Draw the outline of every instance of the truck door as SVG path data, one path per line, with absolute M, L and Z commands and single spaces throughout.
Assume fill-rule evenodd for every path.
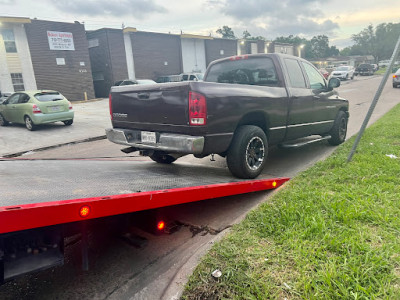
M 332 90 L 330 91 L 328 90 L 326 81 L 321 74 L 314 66 L 307 62 L 302 61 L 301 63 L 303 66 L 307 77 L 309 81 L 310 91 L 312 95 L 314 112 L 313 113 L 313 124 L 310 126 L 313 134 L 320 134 L 327 133 L 332 126 L 336 116 L 337 112 L 336 93 Z
M 17 108 L 18 101 L 20 97 L 20 95 L 19 93 L 11 95 L 7 100 L 7 103 L 4 108 L 4 111 L 2 112 L 5 119 L 10 122 L 16 122 L 18 121 Z
M 307 84 L 305 75 L 297 59 L 285 58 L 284 60 L 288 76 L 288 83 L 287 87 L 289 96 L 289 102 L 287 124 L 286 140 L 294 139 L 312 134 L 312 124 L 314 120 L 313 111 L 314 113 L 314 95 Z

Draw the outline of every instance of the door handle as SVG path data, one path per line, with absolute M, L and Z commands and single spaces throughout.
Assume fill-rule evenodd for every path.
M 139 99 L 142 100 L 149 99 L 150 95 L 149 93 L 139 93 L 138 96 Z

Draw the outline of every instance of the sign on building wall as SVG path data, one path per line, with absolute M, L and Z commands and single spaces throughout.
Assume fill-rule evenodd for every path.
M 49 44 L 50 50 L 70 50 L 74 51 L 75 50 L 74 46 L 73 37 L 72 33 L 68 32 L 47 31 L 48 40 Z

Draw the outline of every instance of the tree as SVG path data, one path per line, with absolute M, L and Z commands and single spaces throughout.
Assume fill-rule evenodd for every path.
M 390 58 L 393 52 L 396 43 L 399 37 L 400 33 L 400 23 L 392 24 L 394 23 L 381 23 L 374 29 L 373 25 L 369 25 L 367 28 L 363 29 L 360 33 L 352 35 L 352 39 L 356 44 L 352 46 L 352 50 L 358 50 L 359 54 L 364 55 L 372 55 L 374 58 L 376 64 L 379 60 L 386 59 Z
M 251 35 L 246 29 L 243 33 L 243 39 L 247 39 L 251 37 Z
M 232 39 L 236 39 L 236 38 L 232 29 L 228 26 L 223 26 L 222 29 L 220 28 L 215 32 L 223 36 L 221 37 L 223 38 Z
M 311 44 L 311 50 L 314 56 L 314 57 L 319 58 L 327 57 L 327 53 L 329 52 L 329 40 L 327 36 L 323 35 L 319 35 L 313 37 L 310 42 Z

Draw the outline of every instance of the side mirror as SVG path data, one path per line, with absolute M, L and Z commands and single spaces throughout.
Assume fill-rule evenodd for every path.
M 329 90 L 333 90 L 331 89 L 336 88 L 340 86 L 340 84 L 341 84 L 339 79 L 335 78 L 331 78 L 328 83 L 328 86 Z

